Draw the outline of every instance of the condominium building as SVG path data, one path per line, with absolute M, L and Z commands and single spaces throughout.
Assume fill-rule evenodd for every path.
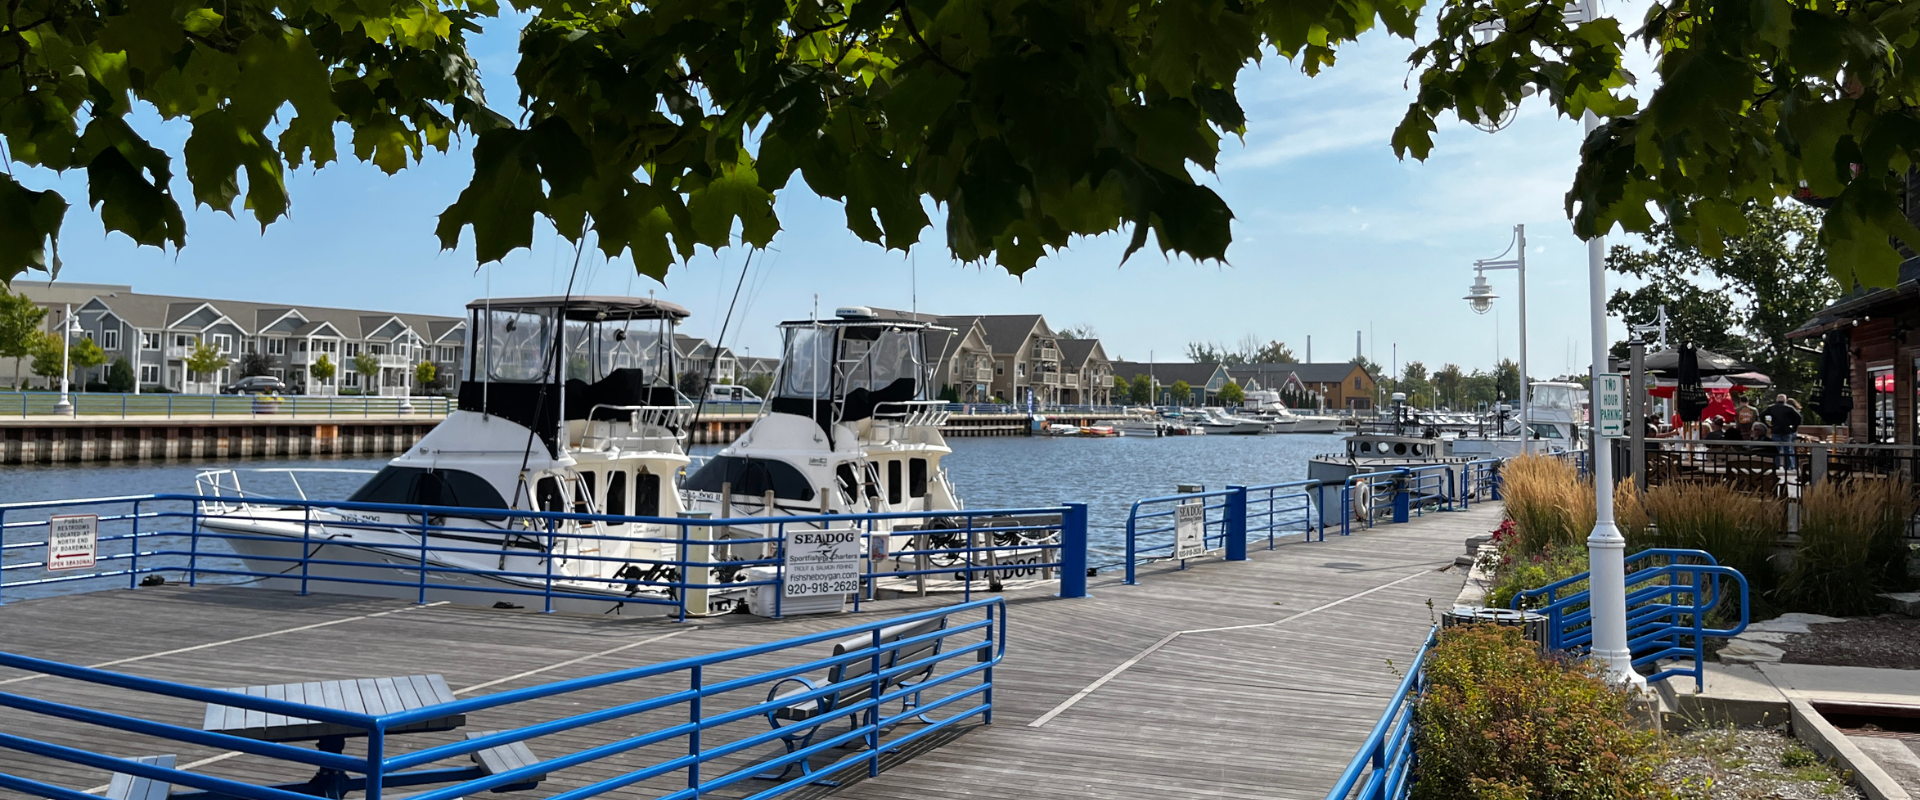
M 437 391 L 457 385 L 463 364 L 466 324 L 462 317 L 341 309 L 293 304 L 211 299 L 140 293 L 125 285 L 14 281 L 11 289 L 49 310 L 45 323 L 48 331 L 60 331 L 69 307 L 82 335 L 101 347 L 110 362 L 125 358 L 134 370 L 138 390 L 209 394 L 237 378 L 242 361 L 250 354 L 259 356 L 265 373 L 284 379 L 294 392 L 315 395 L 347 393 L 399 396 Z M 222 366 L 208 372 L 196 372 L 188 364 L 203 344 L 218 353 Z M 420 363 L 434 363 L 434 380 L 427 386 L 416 385 Z M 335 368 L 330 378 L 315 377 L 313 366 L 323 358 Z M 11 374 L 11 365 L 0 359 L 0 374 Z

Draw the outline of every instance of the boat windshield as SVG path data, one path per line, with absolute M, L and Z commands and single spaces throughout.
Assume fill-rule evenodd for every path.
M 1575 387 L 1571 386 L 1541 384 L 1533 386 L 1532 406 L 1541 409 L 1574 409 L 1577 405 L 1577 399 L 1575 393 Z
M 481 313 L 484 330 L 476 333 L 482 348 L 480 358 L 491 380 L 501 382 L 540 382 L 546 377 L 551 318 L 547 312 L 526 310 L 501 310 Z
M 827 398 L 830 384 L 833 332 L 829 329 L 813 327 L 794 327 L 788 329 L 784 356 L 781 368 L 783 375 L 778 396 L 811 400 Z
M 918 379 L 921 375 L 919 353 L 920 331 L 880 330 L 875 337 L 873 330 L 856 328 L 845 331 L 839 360 L 840 382 L 847 394 L 862 389 L 875 393 L 895 386 L 898 381 L 906 380 L 909 396 L 889 399 L 923 399 L 924 388 Z
M 646 386 L 671 387 L 674 380 L 671 357 L 667 349 L 670 340 L 665 321 L 610 320 L 603 322 L 568 321 L 567 326 L 567 378 L 594 384 L 618 370 L 639 370 Z

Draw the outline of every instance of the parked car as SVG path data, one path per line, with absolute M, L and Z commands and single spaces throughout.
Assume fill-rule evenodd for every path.
M 241 394 L 284 394 L 287 390 L 287 385 L 282 379 L 270 376 L 251 376 L 242 378 L 224 387 L 220 390 L 222 394 L 236 395 Z
M 763 400 L 745 386 L 732 384 L 717 384 L 709 386 L 707 401 L 759 403 Z

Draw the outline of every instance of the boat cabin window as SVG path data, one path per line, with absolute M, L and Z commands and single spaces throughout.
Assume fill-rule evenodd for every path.
M 494 487 L 478 475 L 458 470 L 395 466 L 384 468 L 348 499 L 353 502 L 501 509 L 509 507 Z
M 730 484 L 732 493 L 737 495 L 760 496 L 771 490 L 778 499 L 800 501 L 812 501 L 816 492 L 803 473 L 792 465 L 782 461 L 734 456 L 715 456 L 689 478 L 684 487 L 688 491 L 720 492 L 723 484 Z
M 909 496 L 919 498 L 926 496 L 928 488 L 928 460 L 923 458 L 914 458 L 909 461 Z
M 881 479 L 878 466 L 869 461 L 865 466 L 865 495 L 868 501 L 877 501 L 880 497 L 880 485 Z
M 627 472 L 615 470 L 609 474 L 606 498 L 606 513 L 613 515 L 628 515 L 627 504 Z
M 661 483 L 660 476 L 644 468 L 636 474 L 636 489 L 634 505 L 632 511 L 633 516 L 654 517 L 660 516 L 660 491 Z
M 591 503 L 596 492 L 597 474 L 593 472 L 581 472 L 580 478 L 575 487 L 575 513 L 586 514 L 596 513 Z
M 484 352 L 490 378 L 495 381 L 512 382 L 537 382 L 545 379 L 548 350 L 551 341 L 549 329 L 550 319 L 545 313 L 532 311 L 493 311 L 481 315 L 486 321 Z
M 1548 423 L 1539 423 L 1537 422 L 1530 425 L 1535 439 L 1553 439 L 1557 440 L 1563 438 L 1561 429 L 1556 425 Z
M 1537 384 L 1532 387 L 1531 405 L 1538 409 L 1550 409 L 1569 410 L 1577 407 L 1576 387 L 1570 386 Z
M 902 477 L 902 466 L 900 460 L 888 460 L 887 465 L 887 494 L 889 503 L 897 505 L 903 503 L 903 493 L 904 487 Z
M 550 512 L 565 512 L 567 509 L 565 496 L 562 491 L 559 481 L 554 476 L 546 476 L 539 479 L 536 485 L 536 503 L 539 510 Z

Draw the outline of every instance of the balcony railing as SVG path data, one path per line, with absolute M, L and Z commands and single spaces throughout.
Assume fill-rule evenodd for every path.
M 1059 385 L 1061 381 L 1061 376 L 1057 373 L 1048 372 L 1040 374 L 1040 383 L 1044 385 L 1051 385 L 1049 386 Z
M 980 383 L 990 383 L 993 378 L 993 370 L 989 367 L 983 367 L 975 370 L 975 382 Z
M 404 355 L 383 354 L 378 355 L 380 366 L 385 367 L 405 368 L 411 366 L 411 361 L 409 357 Z
M 1036 358 L 1043 361 L 1056 361 L 1060 358 L 1058 349 L 1052 348 L 1042 347 L 1036 349 Z
M 1079 375 L 1068 374 L 1063 377 L 1061 385 L 1066 388 L 1078 389 L 1079 384 Z
M 170 359 L 184 359 L 190 357 L 193 351 L 197 345 L 167 345 L 164 350 L 164 357 Z

